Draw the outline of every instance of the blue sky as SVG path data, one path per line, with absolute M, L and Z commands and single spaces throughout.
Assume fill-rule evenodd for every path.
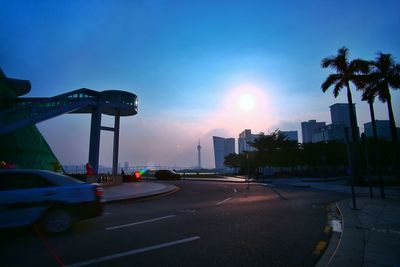
M 51 96 L 84 87 L 99 90 L 117 89 L 131 91 L 139 96 L 139 112 L 137 116 L 121 119 L 120 161 L 136 165 L 196 166 L 196 146 L 199 138 L 203 147 L 203 162 L 206 167 L 213 167 L 212 135 L 236 138 L 243 129 L 250 128 L 255 132 L 267 132 L 279 128 L 283 130 L 300 130 L 300 122 L 311 119 L 330 122 L 329 106 L 338 102 L 346 102 L 345 93 L 335 99 L 330 91 L 324 95 L 319 87 L 330 71 L 320 68 L 321 59 L 334 54 L 344 45 L 349 48 L 351 58 L 373 59 L 378 51 L 391 53 L 400 61 L 400 18 L 398 14 L 400 2 L 396 1 L 179 1 L 160 0 L 126 1 L 18 1 L 0 0 L 0 66 L 9 77 L 29 79 L 32 84 L 31 96 Z M 90 117 L 85 115 L 65 115 L 37 125 L 63 164 L 81 164 L 87 162 Z M 111 165 L 112 133 L 102 132 L 100 164 Z M 368 106 L 359 100 L 359 93 L 354 92 L 354 101 L 357 105 L 358 122 L 361 127 L 369 120 Z M 396 121 L 400 124 L 400 97 L 398 91 L 392 93 Z M 377 119 L 387 119 L 386 105 L 377 103 Z M 103 125 L 112 125 L 111 118 L 104 116 Z M 241 101 L 250 97 L 250 106 L 243 107 Z

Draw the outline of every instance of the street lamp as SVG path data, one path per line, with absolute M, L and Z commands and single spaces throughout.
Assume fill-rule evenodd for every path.
M 246 151 L 246 155 L 247 171 L 247 190 L 250 190 L 249 183 L 250 178 L 249 174 L 250 176 L 249 169 L 249 153 L 250 152 Z

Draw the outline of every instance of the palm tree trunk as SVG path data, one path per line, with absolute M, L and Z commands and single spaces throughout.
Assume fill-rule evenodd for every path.
M 373 101 L 368 101 L 369 106 L 370 110 L 371 120 L 373 131 L 373 149 L 374 161 L 373 163 L 375 171 L 378 175 L 379 177 L 380 193 L 382 198 L 385 198 L 385 194 L 384 190 L 383 179 L 381 169 L 378 162 L 379 162 L 380 154 L 378 144 L 378 137 L 377 133 L 375 116 L 374 112 Z
M 392 107 L 390 91 L 386 100 L 387 100 L 388 111 L 389 115 L 390 127 L 392 140 L 393 144 L 397 145 L 398 143 L 397 129 L 396 128 L 395 120 Z M 388 90 L 389 92 L 389 89 Z
M 357 128 L 357 119 L 355 113 L 355 109 L 353 109 L 352 95 L 350 89 L 349 83 L 346 84 L 347 90 L 347 95 L 349 107 L 350 121 L 351 126 L 351 130 L 352 142 L 357 143 L 358 143 L 359 137 L 358 131 Z
M 378 138 L 376 125 L 376 121 L 374 111 L 373 103 L 372 101 L 368 101 L 369 106 L 370 110 L 371 121 L 372 125 L 373 131 L 374 142 L 377 142 Z

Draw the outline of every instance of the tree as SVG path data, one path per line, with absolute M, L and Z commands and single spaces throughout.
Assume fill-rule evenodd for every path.
M 391 99 L 390 88 L 396 90 L 400 88 L 400 64 L 396 63 L 394 59 L 391 54 L 386 54 L 379 52 L 376 57 L 374 61 L 370 61 L 369 64 L 371 68 L 367 76 L 367 84 L 364 90 L 368 92 L 372 95 L 377 95 L 382 102 L 387 104 L 390 124 L 391 134 L 392 140 L 394 144 L 398 144 L 398 139 L 396 126 L 393 111 Z
M 238 168 L 242 167 L 243 161 L 244 160 L 242 156 L 235 153 L 231 153 L 226 156 L 225 155 L 224 161 L 224 165 L 233 168 Z
M 321 86 L 322 90 L 324 93 L 332 86 L 334 86 L 333 91 L 334 97 L 336 98 L 343 87 L 347 88 L 347 97 L 349 106 L 349 110 L 351 127 L 352 138 L 353 142 L 358 142 L 359 138 L 357 128 L 357 119 L 353 107 L 352 94 L 350 88 L 350 81 L 358 88 L 363 88 L 365 85 L 365 77 L 364 73 L 368 72 L 368 64 L 363 60 L 359 59 L 353 60 L 349 62 L 348 55 L 348 49 L 345 47 L 343 47 L 338 50 L 338 55 L 325 58 L 322 60 L 321 65 L 322 68 L 326 68 L 330 67 L 334 69 L 337 73 L 330 74 L 325 81 Z
M 362 96 L 362 101 L 367 101 L 368 105 L 369 105 L 371 120 L 373 131 L 373 136 L 375 141 L 377 141 L 378 138 L 377 133 L 375 116 L 373 104 L 376 96 L 376 92 L 370 88 L 366 87 L 360 89 L 363 91 Z

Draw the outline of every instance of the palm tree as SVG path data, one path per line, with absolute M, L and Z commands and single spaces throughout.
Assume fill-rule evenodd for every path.
M 359 59 L 353 60 L 349 62 L 348 55 L 348 49 L 345 47 L 343 47 L 338 50 L 338 55 L 328 57 L 323 59 L 321 63 L 322 68 L 326 68 L 330 67 L 334 69 L 337 73 L 330 74 L 325 81 L 321 86 L 322 90 L 324 93 L 332 86 L 334 86 L 333 91 L 334 97 L 336 98 L 343 87 L 346 87 L 347 91 L 347 97 L 348 99 L 352 138 L 353 142 L 358 142 L 359 138 L 357 127 L 357 119 L 353 107 L 352 94 L 350 88 L 350 81 L 358 88 L 363 88 L 365 85 L 365 75 L 361 74 L 368 72 L 368 64 L 366 64 L 366 61 Z
M 362 96 L 362 101 L 367 101 L 369 105 L 370 111 L 371 121 L 373 132 L 373 152 L 374 150 L 373 156 L 374 154 L 373 163 L 374 167 L 379 176 L 380 192 L 382 198 L 385 198 L 385 194 L 384 189 L 383 180 L 380 168 L 378 166 L 378 158 L 380 157 L 380 153 L 378 147 L 378 137 L 377 133 L 375 116 L 373 104 L 376 96 L 377 92 L 369 87 L 365 87 L 361 89 L 363 91 Z M 370 186 L 371 184 L 371 179 L 370 181 Z
M 371 120 L 373 132 L 373 137 L 375 142 L 377 141 L 378 137 L 377 135 L 376 122 L 373 104 L 375 100 L 376 94 L 376 92 L 365 87 L 365 88 L 360 89 L 363 91 L 362 96 L 362 101 L 367 101 L 368 105 L 369 105 Z
M 400 88 L 400 64 L 396 63 L 394 59 L 391 54 L 387 54 L 379 52 L 376 57 L 374 61 L 369 62 L 371 69 L 368 75 L 367 79 L 368 83 L 365 90 L 370 91 L 371 94 L 376 94 L 383 103 L 387 103 L 390 125 L 392 141 L 394 144 L 398 144 L 398 139 L 396 126 L 393 111 L 391 99 L 390 88 L 395 89 L 395 90 Z

